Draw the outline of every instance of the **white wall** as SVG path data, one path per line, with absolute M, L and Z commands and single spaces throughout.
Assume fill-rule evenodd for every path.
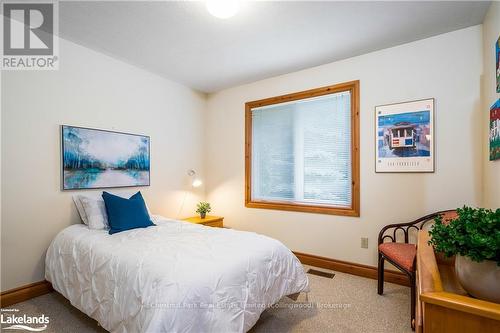
M 2 178 L 1 283 L 2 291 L 44 279 L 44 258 L 46 250 L 56 233 L 71 224 L 80 222 L 70 196 L 75 192 L 61 192 L 60 187 L 60 124 L 66 124 L 107 129 L 149 135 L 151 139 L 151 186 L 140 188 L 153 212 L 172 217 L 177 215 L 188 181 L 186 173 L 188 168 L 196 168 L 203 176 L 203 126 L 206 97 L 183 86 L 62 39 L 60 45 L 60 71 L 7 71 L 2 73 L 1 174 Z M 195 201 L 199 199 L 194 192 L 189 197 L 182 215 L 192 215 Z M 199 189 L 198 194 L 203 197 L 204 189 Z
M 377 236 L 381 227 L 390 223 L 404 222 L 434 211 L 466 205 L 479 205 L 482 199 L 481 174 L 482 145 L 479 139 L 482 134 L 481 118 L 480 77 L 482 66 L 482 38 L 481 25 L 465 29 L 400 46 L 297 72 L 225 90 L 209 96 L 208 102 L 206 166 L 208 199 L 217 212 L 225 216 L 225 223 L 237 229 L 255 231 L 281 240 L 292 250 L 354 262 L 375 265 Z M 359 79 L 361 87 L 360 111 L 361 171 L 361 218 L 354 218 L 304 213 L 244 208 L 244 102 Z M 436 98 L 435 132 L 436 144 L 436 172 L 431 174 L 374 174 L 374 107 L 378 105 L 425 98 Z M 360 237 L 369 236 L 369 249 L 360 249 Z
M 488 139 L 489 133 L 489 111 L 491 106 L 500 96 L 496 91 L 496 75 L 495 44 L 500 35 L 500 2 L 493 1 L 483 23 L 483 59 L 482 94 L 482 109 L 484 134 L 482 139 L 483 145 L 483 181 L 484 191 L 483 206 L 491 208 L 500 208 L 500 160 L 489 161 L 489 143 Z

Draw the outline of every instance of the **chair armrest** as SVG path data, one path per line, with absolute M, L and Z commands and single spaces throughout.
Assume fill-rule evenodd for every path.
M 445 213 L 455 211 L 453 210 L 444 210 L 421 217 L 413 221 L 405 223 L 391 224 L 383 227 L 379 233 L 378 240 L 378 245 L 382 244 L 386 238 L 390 239 L 392 242 L 396 242 L 396 232 L 399 230 L 403 230 L 405 243 L 409 243 L 408 231 L 412 228 L 416 229 L 416 231 L 421 230 L 426 223 L 430 221 L 433 221 L 436 217 Z M 392 236 L 390 233 L 392 230 Z M 388 232 L 388 234 L 384 233 Z

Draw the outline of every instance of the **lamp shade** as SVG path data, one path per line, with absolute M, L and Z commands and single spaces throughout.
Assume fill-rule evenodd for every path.
M 187 172 L 188 176 L 191 177 L 191 186 L 194 188 L 201 186 L 204 183 L 197 177 L 196 176 L 196 171 L 192 169 L 189 169 Z

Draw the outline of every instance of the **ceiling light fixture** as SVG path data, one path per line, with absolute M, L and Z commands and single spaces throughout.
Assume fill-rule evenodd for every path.
M 214 16 L 218 18 L 225 19 L 229 18 L 233 16 L 238 12 L 239 8 L 239 1 L 235 0 L 206 0 L 206 7 L 209 13 Z

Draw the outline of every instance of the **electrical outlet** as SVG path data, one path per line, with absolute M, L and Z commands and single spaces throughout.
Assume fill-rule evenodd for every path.
M 368 248 L 368 238 L 366 237 L 362 237 L 361 240 L 361 248 Z

